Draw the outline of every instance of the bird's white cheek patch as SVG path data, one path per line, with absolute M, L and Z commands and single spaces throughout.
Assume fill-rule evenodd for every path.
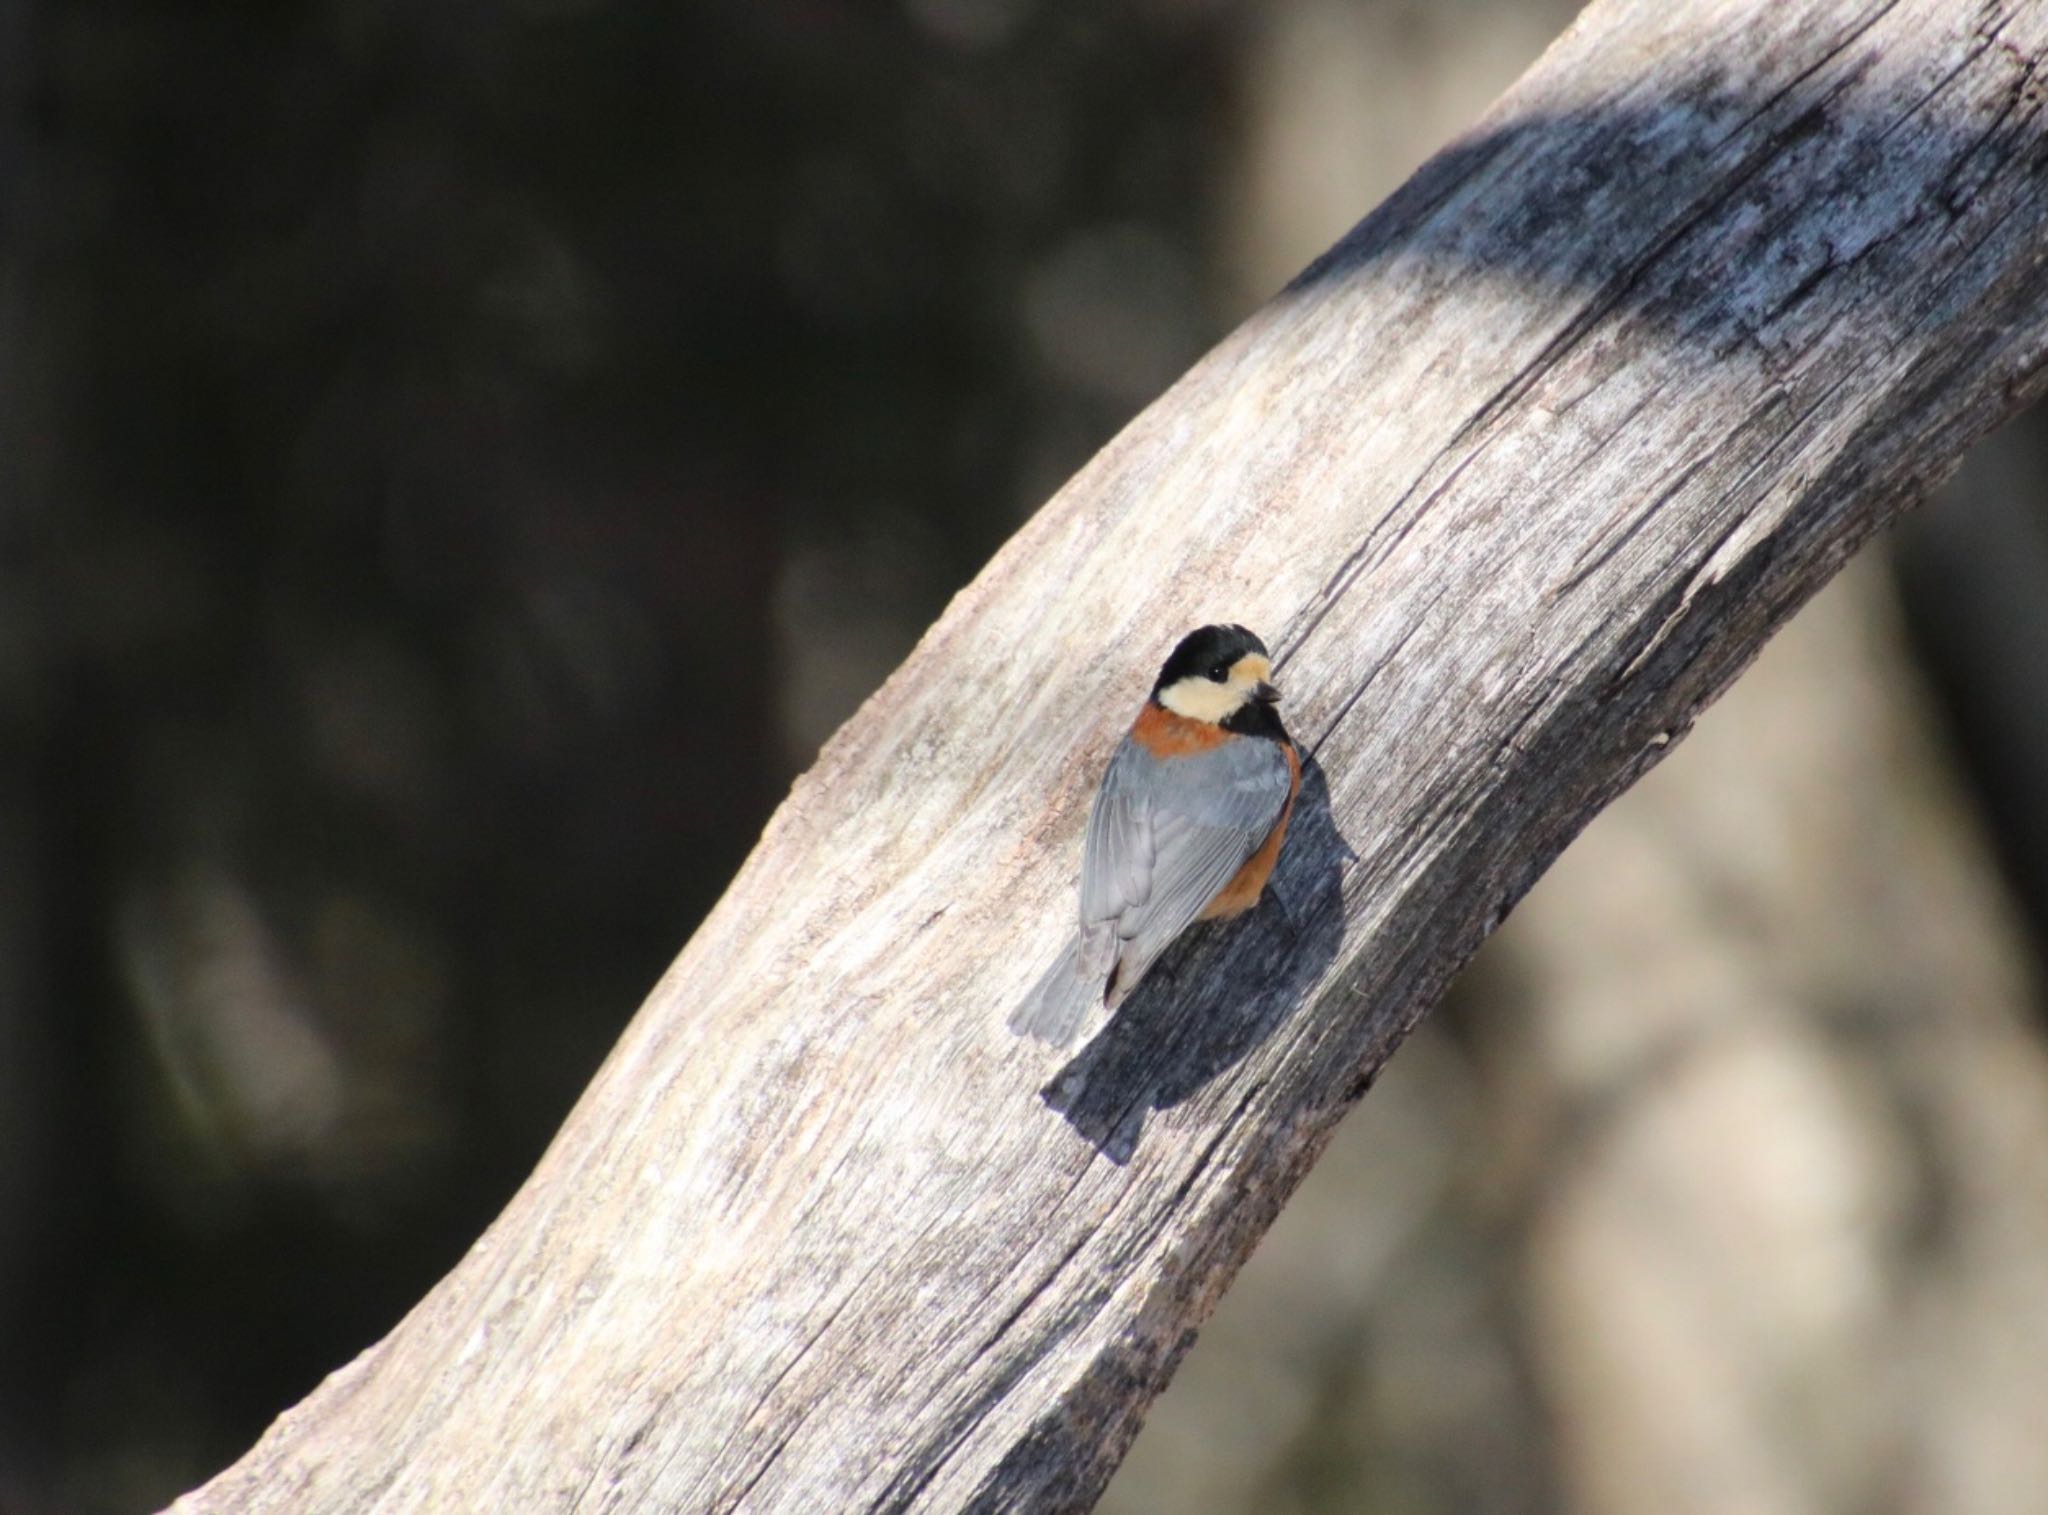
M 1181 680 L 1161 691 L 1160 701 L 1167 709 L 1181 716 L 1214 724 L 1219 723 L 1240 708 L 1246 701 L 1246 691 L 1232 683 L 1219 683 L 1200 677 Z

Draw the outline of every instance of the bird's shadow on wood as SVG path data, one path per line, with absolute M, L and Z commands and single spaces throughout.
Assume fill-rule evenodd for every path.
M 1258 908 L 1235 920 L 1197 926 L 1164 956 L 1120 1009 L 1040 1091 L 1040 1097 L 1108 1160 L 1122 1166 L 1134 1156 L 1148 1113 L 1178 1105 L 1259 1046 L 1298 1008 L 1333 960 L 1345 930 L 1341 891 L 1344 864 L 1355 855 L 1335 827 L 1326 777 L 1313 758 L 1308 758 L 1283 853 Z

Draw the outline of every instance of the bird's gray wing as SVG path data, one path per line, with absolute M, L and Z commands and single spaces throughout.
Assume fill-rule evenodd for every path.
M 1155 856 L 1152 805 L 1160 762 L 1128 735 L 1115 751 L 1096 793 L 1086 832 L 1079 893 L 1080 942 L 1075 971 L 1101 985 L 1116 962 L 1122 941 L 1118 927 L 1128 912 L 1140 908 L 1151 895 Z
M 1286 805 L 1293 775 L 1278 746 L 1265 740 L 1236 740 L 1205 752 L 1161 761 L 1127 738 L 1112 760 L 1091 815 L 1081 883 L 1081 942 L 1076 971 L 1105 983 L 1112 967 L 1118 969 L 1110 1003 L 1126 995 L 1161 952 L 1191 923 L 1265 841 Z

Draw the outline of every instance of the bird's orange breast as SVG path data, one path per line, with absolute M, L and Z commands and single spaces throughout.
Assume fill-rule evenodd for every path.
M 1130 736 L 1155 758 L 1173 758 L 1213 749 L 1235 738 L 1233 734 L 1214 724 L 1182 716 L 1148 699 L 1133 725 Z

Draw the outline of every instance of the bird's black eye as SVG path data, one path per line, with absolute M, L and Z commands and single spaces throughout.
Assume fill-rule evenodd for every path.
M 1230 665 L 1216 665 L 1208 671 L 1208 678 L 1218 683 L 1227 681 L 1230 671 Z

